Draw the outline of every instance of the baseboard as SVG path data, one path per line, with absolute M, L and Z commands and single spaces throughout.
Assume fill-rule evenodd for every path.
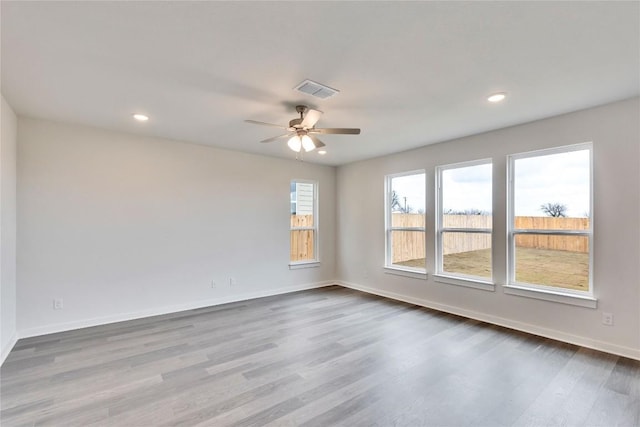
M 157 308 L 129 313 L 122 313 L 115 315 L 26 329 L 15 333 L 2 350 L 0 357 L 0 365 L 2 364 L 19 339 L 107 324 L 206 307 L 247 300 L 336 285 L 441 311 L 544 337 L 601 351 L 633 359 L 640 360 L 640 350 L 578 336 L 509 319 L 447 305 L 423 299 L 377 289 L 349 282 L 332 280 L 249 293 L 235 295 L 226 297 Z
M 536 335 L 584 347 L 633 359 L 640 361 L 640 349 L 635 349 L 597 340 L 565 333 L 559 331 L 509 319 L 438 303 L 431 301 L 368 287 L 361 285 L 343 281 L 339 281 L 335 284 L 348 288 L 392 299 L 409 303 L 444 312 L 461 316 Z
M 166 314 L 241 301 L 318 288 L 339 284 L 335 281 L 324 281 L 288 287 L 278 288 L 257 292 L 238 294 L 221 298 L 212 299 L 150 309 L 136 312 L 124 313 L 71 322 L 61 323 L 32 328 L 21 330 L 17 333 L 18 338 L 26 338 L 96 326 Z
M 18 336 L 16 332 L 15 331 L 9 340 L 6 344 L 1 350 L 0 355 L 0 366 L 3 366 L 2 365 L 9 354 L 17 342 L 18 338 Z

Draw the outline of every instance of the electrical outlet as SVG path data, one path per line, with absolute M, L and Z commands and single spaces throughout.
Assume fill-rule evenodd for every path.
M 602 323 L 605 325 L 609 326 L 613 326 L 614 322 L 614 318 L 612 313 L 608 313 L 604 312 L 602 314 Z
M 63 299 L 61 298 L 57 298 L 53 299 L 53 309 L 55 310 L 59 310 L 63 309 Z
M 234 286 L 238 283 L 237 282 L 236 278 L 232 277 L 230 277 L 229 280 L 229 286 Z
M 211 280 L 211 288 L 215 288 L 216 287 L 216 283 L 215 280 Z

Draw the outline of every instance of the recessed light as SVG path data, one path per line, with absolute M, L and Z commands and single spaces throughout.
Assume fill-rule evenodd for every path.
M 506 93 L 496 93 L 491 95 L 486 99 L 490 102 L 495 103 L 503 101 L 506 97 Z
M 133 114 L 133 118 L 138 121 L 144 122 L 149 120 L 149 117 L 143 114 Z
M 325 150 L 320 150 L 319 149 L 318 154 L 323 155 L 324 155 L 328 152 Z

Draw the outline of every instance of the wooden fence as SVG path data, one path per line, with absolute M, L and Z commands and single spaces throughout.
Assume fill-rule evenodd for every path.
M 536 235 L 518 235 L 515 240 L 518 247 L 559 250 L 585 253 L 589 251 L 588 238 L 581 236 Z M 425 258 L 425 233 L 418 231 L 394 231 L 392 236 L 393 250 L 393 263 L 410 260 Z M 491 234 L 450 232 L 443 235 L 443 247 L 445 255 L 457 253 L 491 248 Z M 587 230 L 589 226 L 589 218 L 583 218 L 522 217 L 516 217 L 515 222 L 516 229 L 526 229 L 541 230 L 560 229 Z M 291 261 L 310 259 L 314 258 L 313 249 L 313 232 L 309 230 L 291 231 Z M 492 228 L 492 217 L 484 215 L 443 215 L 444 228 Z M 392 218 L 392 226 L 397 227 L 425 227 L 425 216 L 420 214 L 411 214 L 393 213 Z M 291 215 L 291 226 L 300 227 L 311 226 L 314 218 L 310 215 Z
M 583 236 L 533 235 L 517 235 L 516 240 L 517 247 L 559 250 L 585 253 L 589 252 L 588 238 Z M 393 245 L 393 262 L 401 262 L 413 259 L 420 259 L 425 257 L 425 234 L 420 232 L 396 231 L 392 237 Z M 589 226 L 589 218 L 522 217 L 515 217 L 515 226 L 518 229 L 545 230 L 587 230 Z M 457 253 L 491 248 L 491 234 L 448 232 L 443 234 L 443 254 L 447 255 Z M 443 215 L 443 224 L 445 228 L 492 228 L 492 217 L 484 215 Z M 409 214 L 393 213 L 392 224 L 396 227 L 419 227 L 424 226 L 424 216 L 419 214 Z
M 567 251 L 585 253 L 589 253 L 589 239 L 585 236 L 534 235 L 516 235 L 516 246 L 521 247 Z M 590 218 L 584 218 L 525 217 L 516 217 L 515 226 L 520 229 L 575 230 L 588 230 L 590 226 Z
M 477 250 L 487 249 L 491 247 L 491 234 L 449 232 L 443 234 L 443 254 L 446 255 L 456 253 L 467 252 Z M 485 215 L 443 215 L 443 225 L 447 228 L 492 228 L 492 217 Z
M 310 260 L 314 259 L 314 253 L 313 230 L 292 230 L 290 233 L 290 261 L 297 261 Z
M 292 230 L 290 233 L 290 261 L 298 261 L 315 259 L 314 252 L 313 230 Z M 291 227 L 308 227 L 313 226 L 313 215 L 290 215 L 290 223 Z

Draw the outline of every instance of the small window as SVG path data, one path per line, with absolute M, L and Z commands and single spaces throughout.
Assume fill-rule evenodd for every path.
M 395 269 L 424 273 L 426 272 L 425 214 L 425 171 L 419 171 L 402 174 L 386 176 L 385 218 L 386 226 L 386 266 Z
M 290 259 L 291 264 L 298 263 L 318 262 L 318 251 L 317 232 L 318 228 L 317 211 L 317 182 L 296 180 L 291 182 L 290 191 Z
M 592 243 L 592 178 L 591 143 L 510 156 L 509 161 L 510 194 L 509 201 L 509 284 L 530 289 L 583 296 L 593 296 L 591 251 Z
M 438 200 L 437 223 L 437 274 L 465 279 L 484 281 L 491 281 L 492 277 L 492 171 L 492 164 L 490 159 L 460 164 L 437 167 L 437 194 Z

